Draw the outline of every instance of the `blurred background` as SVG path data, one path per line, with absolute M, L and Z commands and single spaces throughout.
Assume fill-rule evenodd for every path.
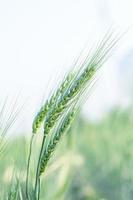
M 31 132 L 31 123 L 34 116 L 40 105 L 49 94 L 51 90 L 62 76 L 72 65 L 74 61 L 78 56 L 86 43 L 93 45 L 105 34 L 109 27 L 113 27 L 114 31 L 121 33 L 127 32 L 119 43 L 118 47 L 113 52 L 108 62 L 104 65 L 101 76 L 88 100 L 83 108 L 82 113 L 72 130 L 73 134 L 68 134 L 64 140 L 64 145 L 57 149 L 57 153 L 52 162 L 57 164 L 52 174 L 48 179 L 45 188 L 52 188 L 55 197 L 48 196 L 48 199 L 75 199 L 84 200 L 91 199 L 127 200 L 132 199 L 133 193 L 133 132 L 133 115 L 132 111 L 133 89 L 133 11 L 133 0 L 66 0 L 43 0 L 25 0 L 21 1 L 11 0 L 0 1 L 0 67 L 1 71 L 0 80 L 0 96 L 3 100 L 7 95 L 9 99 L 16 99 L 16 94 L 21 93 L 19 104 L 24 103 L 24 114 L 13 133 L 15 135 L 29 135 Z M 14 158 L 18 169 L 25 170 L 23 165 L 25 157 L 20 159 L 14 147 L 14 153 L 11 155 L 9 151 L 0 169 L 3 183 L 7 184 L 7 178 L 12 167 Z M 25 155 L 28 148 L 25 139 L 19 140 L 16 139 L 10 143 L 12 149 L 17 142 L 18 146 L 18 153 Z M 56 189 L 52 183 L 58 179 L 60 190 Z M 6 168 L 6 162 L 11 160 L 11 164 Z M 68 151 L 69 144 L 72 147 Z M 56 169 L 59 175 L 55 174 Z M 21 150 L 21 146 L 26 147 Z M 65 163 L 69 163 L 68 167 Z
M 1 77 L 0 91 L 2 95 L 6 93 L 16 94 L 20 90 L 25 102 L 25 100 L 29 99 L 29 113 L 33 112 L 35 107 L 37 108 L 43 97 L 47 95 L 55 83 L 68 68 L 72 67 L 73 62 L 79 55 L 86 43 L 90 43 L 90 46 L 98 42 L 109 28 L 113 26 L 114 32 L 122 33 L 128 30 L 127 34 L 122 39 L 119 44 L 119 47 L 114 51 L 113 55 L 105 65 L 101 78 L 97 85 L 96 89 L 91 100 L 88 104 L 85 110 L 89 113 L 89 118 L 99 118 L 106 111 L 115 105 L 128 105 L 132 94 L 132 65 L 133 61 L 132 57 L 133 41 L 133 36 L 132 21 L 133 17 L 132 10 L 133 4 L 131 0 L 100 0 L 102 1 L 94 0 L 75 0 L 39 1 L 33 0 L 23 1 L 0 1 L 0 55 Z

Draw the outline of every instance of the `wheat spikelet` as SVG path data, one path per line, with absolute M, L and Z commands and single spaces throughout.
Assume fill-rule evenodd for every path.
M 47 147 L 44 151 L 41 159 L 39 172 L 39 176 L 44 172 L 48 162 L 50 158 L 53 151 L 55 150 L 56 146 L 60 140 L 61 136 L 68 130 L 71 125 L 71 124 L 74 119 L 74 118 L 76 111 L 74 108 L 73 110 L 68 112 L 68 113 L 64 119 L 65 120 L 62 120 L 59 127 L 55 133 L 53 138 L 50 141 Z

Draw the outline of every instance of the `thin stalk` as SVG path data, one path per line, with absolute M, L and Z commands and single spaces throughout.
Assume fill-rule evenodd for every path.
M 39 169 L 42 155 L 45 141 L 46 137 L 46 135 L 44 134 L 42 143 L 40 152 L 39 157 L 38 163 L 37 166 L 36 174 L 35 187 L 34 191 L 35 195 L 35 200 L 36 200 L 36 196 L 38 200 L 39 199 L 39 195 L 40 191 L 39 193 L 40 189 L 38 192 L 38 187 L 40 187 L 40 182 L 39 173 Z
M 33 134 L 30 141 L 29 155 L 28 157 L 27 168 L 26 181 L 26 198 L 29 200 L 29 190 L 28 186 L 29 182 L 29 176 L 30 166 L 30 162 L 31 158 L 32 148 L 34 136 L 34 134 Z

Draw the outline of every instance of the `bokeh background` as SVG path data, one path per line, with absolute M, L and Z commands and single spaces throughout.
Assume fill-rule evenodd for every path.
M 133 130 L 133 116 L 132 111 L 133 89 L 133 11 L 133 0 L 55 0 L 38 0 L 8 1 L 10 0 L 0 1 L 0 67 L 1 71 L 0 78 L 0 96 L 2 100 L 8 95 L 9 101 L 16 98 L 16 94 L 20 94 L 18 105 L 25 103 L 24 112 L 18 121 L 14 131 L 11 134 L 17 137 L 21 135 L 29 136 L 31 132 L 31 123 L 36 111 L 62 76 L 71 67 L 73 67 L 73 63 L 86 43 L 93 45 L 105 34 L 109 27 L 113 27 L 114 32 L 126 33 L 112 54 L 109 60 L 104 66 L 99 80 L 84 107 L 81 115 L 68 135 L 64 139 L 51 163 L 55 163 L 55 168 L 51 166 L 52 171 L 46 180 L 44 192 L 52 190 L 54 195 L 46 197 L 50 200 L 53 199 L 73 199 L 86 200 L 88 199 L 131 200 L 133 195 Z M 8 177 L 13 168 L 14 161 L 19 171 L 23 172 L 25 168 L 26 156 L 28 148 L 26 139 L 15 139 L 9 145 L 12 150 L 12 156 L 10 150 L 7 154 L 0 169 L 1 175 L 1 181 L 5 187 L 8 183 Z M 53 186 L 57 182 L 58 188 Z M 19 156 L 20 152 L 23 157 Z
M 132 22 L 133 17 L 132 10 L 133 4 L 131 0 L 100 0 L 102 1 L 94 0 L 76 0 L 38 1 L 35 0 L 31 1 L 9 1 L 0 1 L 0 52 L 1 80 L 0 88 L 1 94 L 10 92 L 11 94 L 22 90 L 24 100 L 31 97 L 29 105 L 33 110 L 41 98 L 47 94 L 51 88 L 62 74 L 64 72 L 72 65 L 74 60 L 76 59 L 86 43 L 90 43 L 90 46 L 94 44 L 105 34 L 109 27 L 113 27 L 116 32 L 122 33 L 128 30 L 128 33 L 124 36 L 114 54 L 106 65 L 105 70 L 103 70 L 103 74 L 98 84 L 90 107 L 87 107 L 87 111 L 96 117 L 103 112 L 115 104 L 128 104 L 132 91 L 132 48 L 133 44 L 132 35 L 133 35 Z

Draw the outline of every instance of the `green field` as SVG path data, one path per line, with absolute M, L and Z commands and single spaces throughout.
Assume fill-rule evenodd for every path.
M 65 136 L 58 146 L 51 159 L 45 173 L 41 179 L 41 199 L 50 200 L 98 200 L 102 199 L 109 200 L 132 200 L 133 192 L 133 119 L 131 109 L 122 112 L 121 109 L 115 109 L 100 121 L 92 123 L 80 117 L 74 121 L 73 126 Z M 15 188 L 15 182 L 17 183 L 18 178 L 20 190 L 22 197 L 25 193 L 25 178 L 27 157 L 29 145 L 29 139 L 25 139 L 28 137 L 19 137 L 19 136 L 10 141 L 8 140 L 7 148 L 1 156 L 0 169 L 0 195 L 2 200 L 6 199 L 7 192 Z M 32 154 L 31 167 L 31 177 L 30 184 L 32 189 L 32 187 L 35 174 L 36 162 L 36 156 L 39 151 L 40 137 L 39 135 L 37 141 L 34 142 L 34 146 Z

